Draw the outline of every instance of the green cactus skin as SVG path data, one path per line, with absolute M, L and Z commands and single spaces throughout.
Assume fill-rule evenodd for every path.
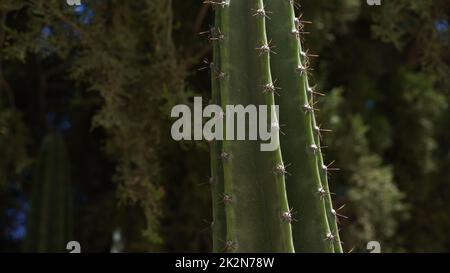
M 35 175 L 30 206 L 30 210 L 28 215 L 27 232 L 24 248 L 25 252 L 65 252 L 66 245 L 70 238 L 71 232 L 71 225 L 72 219 L 70 214 L 71 209 L 69 165 L 67 152 L 62 135 L 52 133 L 44 138 L 37 165 L 37 171 Z
M 224 184 L 223 203 L 226 213 L 227 237 L 223 247 L 227 252 L 293 252 L 293 246 L 290 219 L 283 218 L 284 213 L 289 212 L 284 181 L 284 173 L 276 173 L 276 166 L 283 164 L 279 148 L 272 152 L 260 151 L 260 141 L 234 141 L 224 140 L 221 159 L 224 171 Z M 216 26 L 220 31 L 222 37 L 215 39 L 220 48 L 220 69 L 217 73 L 220 77 L 220 88 L 222 109 L 226 109 L 226 105 L 274 105 L 274 95 L 270 92 L 263 93 L 263 85 L 272 83 L 269 62 L 269 52 L 262 52 L 256 49 L 268 44 L 265 29 L 265 18 L 256 12 L 264 7 L 262 0 L 228 0 L 214 3 L 220 15 L 220 21 Z M 277 115 L 273 111 L 270 115 Z
M 272 41 L 276 49 L 277 54 L 272 56 L 271 62 L 272 74 L 280 88 L 280 96 L 276 98 L 280 108 L 280 124 L 284 125 L 281 140 L 281 145 L 284 161 L 290 165 L 288 171 L 291 175 L 287 179 L 286 183 L 289 202 L 293 209 L 298 222 L 293 224 L 294 243 L 296 252 L 321 252 L 330 253 L 334 252 L 334 240 L 328 223 L 326 202 L 330 194 L 322 184 L 321 179 L 320 145 L 317 141 L 313 125 L 314 117 L 314 111 L 313 106 L 308 96 L 307 81 L 307 73 L 301 68 L 306 67 L 305 59 L 300 58 L 302 50 L 292 1 L 265 0 L 266 11 L 270 13 L 270 18 L 267 22 L 268 36 Z
M 224 243 L 226 240 L 226 222 L 225 209 L 222 202 L 222 195 L 224 192 L 223 169 L 221 159 L 220 161 L 222 150 L 222 143 L 218 140 L 213 140 L 210 142 L 211 170 L 211 175 L 210 179 L 212 199 L 213 217 L 212 227 L 213 239 L 213 252 L 217 253 L 224 252 Z M 220 64 L 219 43 L 213 43 L 213 61 L 210 66 L 211 70 L 211 79 L 212 97 L 211 101 L 213 104 L 220 105 L 220 89 L 218 77 L 215 72 L 220 69 Z M 217 25 L 220 21 L 220 13 L 218 12 L 216 6 L 215 11 L 215 21 Z M 214 36 L 220 35 L 216 28 L 211 28 L 211 35 Z

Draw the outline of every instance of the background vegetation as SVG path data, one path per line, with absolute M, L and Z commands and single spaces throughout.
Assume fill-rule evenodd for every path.
M 73 218 L 73 239 L 81 243 L 83 252 L 211 251 L 209 172 L 208 145 L 201 142 L 177 143 L 170 138 L 170 108 L 177 103 L 190 103 L 194 95 L 210 98 L 210 78 L 202 60 L 210 58 L 211 48 L 207 38 L 197 34 L 212 25 L 211 11 L 198 0 L 83 1 L 83 6 L 71 7 L 63 0 L 1 0 L 0 5 L 0 252 L 21 252 L 27 236 L 27 222 L 40 159 L 39 151 L 45 137 L 54 131 L 62 134 L 69 154 Z M 450 2 L 445 0 L 406 0 L 382 1 L 382 6 L 370 6 L 363 0 L 299 0 L 304 19 L 312 22 L 303 38 L 311 53 L 321 55 L 313 63 L 313 81 L 318 90 L 328 95 L 320 101 L 319 123 L 334 132 L 324 134 L 326 162 L 334 160 L 340 171 L 332 174 L 330 186 L 335 193 L 336 208 L 345 205 L 339 212 L 350 219 L 341 218 L 344 249 L 364 252 L 367 241 L 380 240 L 383 252 L 450 252 L 450 176 L 448 170 L 450 163 L 450 31 L 449 26 Z

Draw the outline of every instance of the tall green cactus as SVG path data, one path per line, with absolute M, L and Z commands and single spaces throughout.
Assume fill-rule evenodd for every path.
M 30 210 L 28 215 L 27 230 L 25 241 L 25 252 L 64 252 L 71 233 L 71 209 L 69 165 L 67 151 L 63 138 L 60 134 L 52 133 L 44 138 L 37 164 L 36 172 L 33 180 L 32 195 L 30 205 Z
M 292 252 L 294 244 L 296 252 L 342 252 L 336 221 L 336 213 L 333 209 L 327 179 L 327 169 L 324 165 L 320 144 L 320 131 L 315 120 L 314 98 L 315 92 L 308 86 L 308 56 L 302 49 L 300 38 L 302 23 L 295 15 L 292 0 L 216 0 L 206 2 L 215 8 L 215 26 L 210 33 L 213 43 L 212 82 L 213 100 L 225 109 L 227 105 L 274 105 L 275 101 L 280 107 L 280 124 L 284 125 L 280 141 L 282 156 L 279 149 L 272 152 L 260 151 L 258 141 L 213 141 L 211 160 L 213 182 L 214 223 L 220 223 L 213 233 L 214 251 L 223 250 L 241 252 Z M 272 130 L 280 128 L 279 122 L 275 126 L 269 121 Z M 225 209 L 216 206 L 221 198 Z M 275 112 L 271 112 L 271 116 L 278 120 Z M 222 242 L 223 248 L 217 248 L 218 242 Z M 219 190 L 223 185 L 223 192 L 219 197 Z M 285 188 L 285 174 L 289 174 L 287 179 Z M 290 210 L 285 196 L 289 199 Z M 229 118 L 228 111 L 225 116 Z
M 260 141 L 223 140 L 222 144 L 221 159 L 224 176 L 224 191 L 222 195 L 222 204 L 225 208 L 226 220 L 226 238 L 223 238 L 223 249 L 229 252 L 293 252 L 290 217 L 286 217 L 289 213 L 284 181 L 284 173 L 277 172 L 283 165 L 279 148 L 274 151 L 260 151 Z M 270 92 L 264 92 L 264 86 L 272 86 L 269 59 L 270 50 L 266 36 L 265 23 L 265 16 L 257 11 L 263 10 L 263 0 L 235 1 L 210 2 L 216 9 L 217 20 L 214 42 L 219 48 L 217 56 L 220 60 L 212 70 L 219 82 L 221 106 L 226 110 L 226 105 L 274 105 L 274 94 Z M 276 121 L 276 113 L 269 108 L 270 115 L 268 123 L 272 117 Z M 234 118 L 227 112 L 226 118 Z M 226 136 L 228 127 L 224 129 Z

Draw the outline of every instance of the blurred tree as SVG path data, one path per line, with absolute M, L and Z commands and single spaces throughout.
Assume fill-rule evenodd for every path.
M 437 137 L 446 134 L 450 117 L 448 109 L 450 84 L 450 32 L 449 25 L 450 3 L 446 1 L 391 1 L 382 7 L 382 11 L 374 17 L 374 33 L 384 41 L 394 44 L 407 68 L 399 71 L 395 84 L 394 99 L 391 103 L 392 123 L 403 126 L 403 130 L 396 130 L 394 137 L 395 145 L 388 154 L 393 163 L 399 186 L 405 193 L 413 208 L 411 219 L 402 225 L 405 248 L 411 251 L 426 252 L 449 251 L 450 241 L 444 230 L 448 230 L 450 221 L 449 211 L 450 203 L 446 194 L 450 190 L 444 165 L 449 157 L 448 138 Z M 414 73 L 419 70 L 423 73 Z
M 331 91 L 324 101 L 323 114 L 327 117 L 326 128 L 333 128 L 334 132 L 325 139 L 330 146 L 329 153 L 338 163 L 339 173 L 332 173 L 333 188 L 337 190 L 336 208 L 346 206 L 337 212 L 342 215 L 340 221 L 343 225 L 343 240 L 345 244 L 345 248 L 349 250 L 353 248 L 357 251 L 365 251 L 366 243 L 370 241 L 378 241 L 382 244 L 383 250 L 387 252 L 395 250 L 398 245 L 396 238 L 398 225 L 400 220 L 405 220 L 407 216 L 407 208 L 403 201 L 404 197 L 395 184 L 392 166 L 383 163 L 382 156 L 370 150 L 368 135 L 369 125 L 361 115 L 348 111 L 343 96 L 342 89 L 336 88 Z
M 105 251 L 116 227 L 120 226 L 126 242 L 125 251 L 152 251 L 160 249 L 161 235 L 170 238 L 179 231 L 176 227 L 181 221 L 176 213 L 169 213 L 166 221 L 175 221 L 173 231 L 160 232 L 159 223 L 165 209 L 170 209 L 174 206 L 162 206 L 161 202 L 165 192 L 162 185 L 172 181 L 174 190 L 167 189 L 175 195 L 179 182 L 188 179 L 195 185 L 204 178 L 193 179 L 181 171 L 174 172 L 172 158 L 179 153 L 186 153 L 169 136 L 170 121 L 169 116 L 171 106 L 179 102 L 186 102 L 191 93 L 184 89 L 185 68 L 194 62 L 192 58 L 184 63 L 179 62 L 172 39 L 173 19 L 171 1 L 149 1 L 138 2 L 94 1 L 78 7 L 71 7 L 60 1 L 2 1 L 2 8 L 7 14 L 7 24 L 2 28 L 6 33 L 7 42 L 3 44 L 2 53 L 9 63 L 9 79 L 13 80 L 22 104 L 30 98 L 25 107 L 21 105 L 26 114 L 35 139 L 41 139 L 45 126 L 45 120 L 49 113 L 63 126 L 74 127 L 67 132 L 73 153 L 76 182 L 74 186 L 77 192 L 75 200 L 76 227 L 89 225 L 91 234 L 79 228 L 82 243 L 94 244 L 87 238 L 97 238 L 95 246 L 83 248 L 92 251 Z M 119 200 L 128 207 L 119 210 L 115 209 L 112 187 L 104 183 L 110 177 L 94 171 L 112 167 L 97 153 L 100 144 L 114 162 Z M 32 77 L 31 71 L 36 71 L 37 93 L 30 93 L 30 86 L 21 86 L 16 79 Z M 94 135 L 88 133 L 86 125 L 93 116 Z M 196 224 L 199 231 L 203 225 L 203 214 L 197 214 Z M 73 92 L 76 87 L 79 91 L 94 90 L 98 95 L 81 94 Z M 92 225 L 99 216 L 108 220 L 99 225 Z M 31 72 L 19 73 L 21 66 L 28 67 Z M 89 156 L 79 154 L 83 148 Z M 188 228 L 183 232 L 191 233 L 194 228 Z M 186 154 L 185 164 L 192 155 Z M 194 195 L 186 202 L 193 203 Z M 205 169 L 201 176 L 208 174 Z M 206 207 L 200 203 L 196 206 Z
M 325 111 L 321 112 L 324 126 L 336 130 L 336 134 L 331 134 L 324 140 L 330 147 L 328 157 L 336 160 L 341 172 L 333 177 L 340 205 L 347 199 L 348 205 L 341 213 L 350 215 L 350 221 L 344 221 L 343 236 L 348 248 L 364 251 L 367 240 L 381 241 L 383 251 L 442 251 L 449 248 L 448 239 L 442 230 L 450 228 L 447 213 L 450 202 L 443 199 L 448 188 L 448 178 L 439 167 L 448 159 L 448 146 L 446 139 L 437 135 L 449 130 L 438 125 L 448 118 L 448 78 L 449 56 L 448 1 L 392 1 L 383 3 L 381 7 L 368 6 L 359 1 L 341 1 L 334 3 L 319 3 L 301 0 L 306 19 L 312 20 L 311 36 L 306 39 L 313 49 L 322 48 L 318 53 L 322 57 L 314 64 L 319 89 L 335 90 L 324 101 Z M 393 46 L 382 42 L 393 42 Z
M 0 188 L 6 184 L 7 180 L 14 179 L 12 176 L 19 174 L 28 163 L 26 150 L 26 146 L 29 141 L 27 129 L 23 121 L 21 112 L 16 109 L 16 105 L 14 92 L 6 78 L 5 73 L 10 72 L 4 70 L 3 65 L 4 53 L 0 50 L 0 150 L 2 151 L 2 155 L 0 159 Z M 6 9 L 0 6 L 0 48 L 5 43 L 6 35 L 5 27 L 7 13 Z

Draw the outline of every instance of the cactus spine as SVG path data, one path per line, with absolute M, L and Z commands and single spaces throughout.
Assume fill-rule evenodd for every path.
M 275 172 L 277 166 L 283 166 L 280 149 L 270 152 L 262 152 L 258 141 L 223 140 L 222 145 L 221 159 L 224 173 L 224 191 L 222 195 L 222 204 L 225 208 L 226 220 L 226 237 L 223 243 L 223 249 L 229 252 L 293 252 L 293 248 L 290 219 L 282 217 L 285 213 L 289 213 L 284 181 L 284 174 Z M 269 61 L 270 50 L 266 50 L 268 46 L 265 27 L 265 15 L 257 12 L 263 9 L 263 0 L 228 0 L 217 2 L 209 2 L 215 7 L 218 20 L 216 27 L 218 36 L 213 39 L 219 48 L 219 65 L 213 70 L 219 82 L 221 107 L 226 110 L 226 105 L 274 105 L 274 95 L 270 92 L 263 92 L 263 85 L 272 84 Z M 270 109 L 270 117 L 276 120 L 276 113 Z M 226 118 L 233 118 L 232 113 L 225 113 Z M 224 129 L 226 135 L 229 128 Z
M 69 177 L 69 167 L 67 151 L 62 136 L 56 133 L 52 133 L 44 138 L 38 160 L 33 186 L 27 225 L 27 233 L 25 241 L 25 252 L 63 252 L 71 234 L 71 205 Z

